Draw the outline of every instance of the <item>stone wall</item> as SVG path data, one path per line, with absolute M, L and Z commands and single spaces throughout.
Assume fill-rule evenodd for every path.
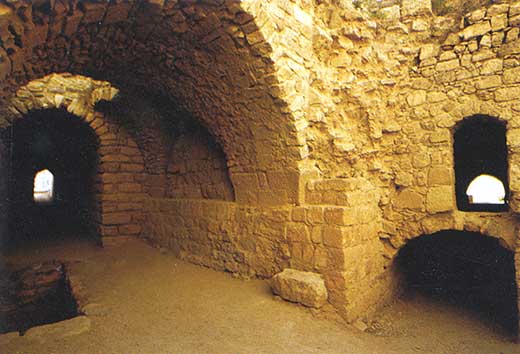
M 144 187 L 146 180 L 144 173 L 144 163 L 142 155 L 135 142 L 124 129 L 94 110 L 94 104 L 100 100 L 111 100 L 118 91 L 107 83 L 80 76 L 74 76 L 70 74 L 52 74 L 38 80 L 34 80 L 19 89 L 10 101 L 11 107 L 16 107 L 9 114 L 2 117 L 8 121 L 15 119 L 22 119 L 27 112 L 49 108 L 61 108 L 81 118 L 92 128 L 99 140 L 99 171 L 96 188 L 98 193 L 96 197 L 98 203 L 96 221 L 99 226 L 101 236 L 125 235 L 130 236 L 140 235 L 142 216 L 141 202 L 144 196 Z
M 504 247 L 518 252 L 517 218 L 520 190 L 518 142 L 520 77 L 520 4 L 506 2 L 472 12 L 459 21 L 452 16 L 433 16 L 430 0 L 383 1 L 377 12 L 354 8 L 349 0 L 197 1 L 183 0 L 158 4 L 146 1 L 120 2 L 56 1 L 51 10 L 25 2 L 0 2 L 0 97 L 0 126 L 29 109 L 66 106 L 69 111 L 86 119 L 100 137 L 102 162 L 100 182 L 104 235 L 142 235 L 195 263 L 250 276 L 268 277 L 286 267 L 323 273 L 333 306 L 347 321 L 369 316 L 398 292 L 399 286 L 392 264 L 398 250 L 414 237 L 447 229 L 476 231 L 500 239 Z M 510 210 L 503 213 L 468 213 L 456 209 L 452 135 L 458 121 L 477 114 L 491 115 L 506 122 L 509 154 Z M 163 127 L 155 123 L 177 121 L 180 115 L 161 111 L 158 103 L 134 98 L 127 102 L 139 124 L 129 135 L 117 117 L 93 111 L 93 101 L 112 99 L 114 93 L 109 84 L 85 79 L 71 82 L 80 89 L 67 85 L 68 101 L 62 92 L 40 91 L 50 82 L 25 84 L 48 73 L 61 71 L 86 72 L 130 90 L 139 87 L 174 103 L 204 125 L 224 152 L 219 158 L 192 158 L 202 145 L 191 145 L 194 140 L 164 135 Z M 228 195 L 232 184 L 236 202 Z M 223 176 L 227 167 L 231 184 Z M 201 178 L 210 169 L 212 178 Z M 220 200 L 200 197 L 218 196 Z
M 367 259 L 360 267 L 359 255 L 372 254 L 377 255 L 383 253 L 383 246 L 375 236 L 381 227 L 381 214 L 377 204 L 377 189 L 367 181 L 359 178 L 308 182 L 306 194 L 309 203 L 301 206 L 267 207 L 208 200 L 193 200 L 182 198 L 169 199 L 165 198 L 151 199 L 146 204 L 147 215 L 143 232 L 143 236 L 162 246 L 173 250 L 177 256 L 195 263 L 248 276 L 270 277 L 287 267 L 323 273 L 329 294 L 329 300 L 348 321 L 352 320 L 373 310 L 368 308 L 371 302 L 359 296 L 359 292 L 375 298 L 389 297 L 388 288 L 377 282 L 385 265 L 382 257 Z
M 145 87 L 179 103 L 206 126 L 222 147 L 228 159 L 231 177 L 236 188 L 237 200 L 252 203 L 284 204 L 297 202 L 300 163 L 308 155 L 303 135 L 299 135 L 305 128 L 305 119 L 296 120 L 293 111 L 302 116 L 301 104 L 307 77 L 300 57 L 308 52 L 309 46 L 300 51 L 298 38 L 300 33 L 305 34 L 306 27 L 295 26 L 308 19 L 302 10 L 298 22 L 284 15 L 286 10 L 294 11 L 284 0 L 267 5 L 256 1 L 181 1 L 162 3 L 151 1 L 105 2 L 92 1 L 46 2 L 35 4 L 24 0 L 13 2 L 2 1 L 0 11 L 0 36 L 2 43 L 0 54 L 0 96 L 7 98 L 21 85 L 52 72 L 70 72 L 92 76 L 123 86 Z M 285 65 L 273 65 L 279 58 L 290 63 L 291 67 L 302 75 L 292 75 Z M 261 184 L 268 179 L 265 173 L 269 168 L 278 182 L 272 186 Z M 291 46 L 284 46 L 285 32 L 290 33 L 294 41 Z M 278 25 L 266 26 L 276 9 Z
M 234 200 L 234 190 L 229 177 L 226 158 L 224 154 L 212 137 L 201 129 L 196 131 L 190 132 L 177 138 L 170 153 L 170 160 L 167 171 L 167 196 L 173 198 L 204 199 L 217 199 L 230 201 Z

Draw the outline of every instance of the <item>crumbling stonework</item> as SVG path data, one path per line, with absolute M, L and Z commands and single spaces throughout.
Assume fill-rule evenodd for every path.
M 520 47 L 520 3 L 510 1 L 475 10 L 458 22 L 454 17 L 432 15 L 431 1 L 384 1 L 376 13 L 355 9 L 349 1 L 274 0 L 90 2 L 73 0 L 37 3 L 0 0 L 0 126 L 7 127 L 12 119 L 36 108 L 64 107 L 87 121 L 100 137 L 101 164 L 99 194 L 102 207 L 101 235 L 141 235 L 192 262 L 247 276 L 270 277 L 286 268 L 319 273 L 324 279 L 329 301 L 348 322 L 371 315 L 400 291 L 392 260 L 407 241 L 420 235 L 449 229 L 475 231 L 500 239 L 503 246 L 519 254 L 517 213 L 520 207 L 519 139 Z M 509 210 L 501 213 L 463 212 L 456 208 L 453 145 L 453 130 L 462 119 L 480 114 L 506 121 L 509 170 Z M 141 87 L 180 106 L 208 130 L 200 136 L 166 134 L 156 122 L 178 122 L 180 115 L 156 108 L 139 95 L 129 95 L 126 101 L 137 131 L 127 131 L 116 111 L 105 114 L 93 107 L 98 100 L 112 100 L 117 86 L 124 95 Z M 52 72 L 74 73 L 48 76 Z M 103 81 L 87 79 L 87 74 Z

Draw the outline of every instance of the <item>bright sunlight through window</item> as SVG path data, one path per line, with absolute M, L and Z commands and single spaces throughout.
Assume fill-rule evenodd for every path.
M 474 179 L 469 185 L 467 189 L 466 193 L 469 199 L 469 204 L 505 204 L 505 189 L 503 183 L 497 178 L 493 176 L 485 174 L 482 174 Z
M 34 188 L 33 193 L 35 203 L 49 203 L 53 201 L 54 193 L 53 194 L 54 184 L 54 176 L 49 170 L 45 169 L 45 170 L 40 171 L 35 175 L 34 182 Z

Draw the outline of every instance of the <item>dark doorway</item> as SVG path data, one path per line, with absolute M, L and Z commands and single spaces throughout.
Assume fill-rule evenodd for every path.
M 422 236 L 410 241 L 400 251 L 396 260 L 397 270 L 403 278 L 406 291 L 421 295 L 465 309 L 469 311 L 496 328 L 511 336 L 515 336 L 518 328 L 517 290 L 515 278 L 514 254 L 500 245 L 497 239 L 477 233 L 453 231 L 444 231 L 429 235 Z
M 508 180 L 508 170 L 506 136 L 506 127 L 504 123 L 495 118 L 481 115 L 477 115 L 465 119 L 456 127 L 454 135 L 454 155 L 456 182 L 456 195 L 458 209 L 465 211 L 486 211 L 497 212 L 507 210 Z M 483 175 L 491 182 L 494 178 L 502 190 L 501 197 L 497 197 L 495 202 L 487 201 L 485 197 L 483 201 L 472 200 L 472 196 L 468 194 L 468 188 L 472 182 Z M 480 188 L 482 193 L 487 194 L 494 193 L 490 190 L 496 188 L 492 183 Z
M 98 217 L 95 186 L 98 163 L 97 151 L 98 147 L 97 137 L 91 128 L 79 118 L 63 110 L 52 109 L 32 112 L 12 124 L 6 133 L 10 152 L 9 185 L 9 231 L 8 244 L 12 245 L 28 240 L 57 239 L 77 237 L 97 238 L 96 226 Z M 41 180 L 35 184 L 35 177 L 43 171 L 49 172 L 53 176 L 51 199 L 41 200 Z M 44 189 L 52 185 L 48 183 Z

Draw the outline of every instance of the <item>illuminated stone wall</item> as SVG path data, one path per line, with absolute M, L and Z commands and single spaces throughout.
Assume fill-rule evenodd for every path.
M 129 2 L 70 1 L 46 2 L 0 1 L 0 126 L 8 126 L 12 115 L 23 114 L 35 100 L 41 107 L 60 106 L 60 97 L 42 98 L 40 85 L 28 84 L 20 95 L 15 93 L 29 82 L 53 72 L 70 72 L 100 79 L 128 93 L 127 107 L 136 128 L 125 132 L 121 110 L 106 114 L 89 107 L 91 115 L 83 114 L 84 105 L 70 102 L 68 110 L 90 121 L 97 133 L 114 134 L 113 145 L 102 150 L 103 235 L 141 235 L 195 263 L 250 276 L 269 277 L 287 267 L 322 273 L 330 296 L 329 301 L 347 321 L 369 316 L 392 298 L 400 288 L 392 266 L 397 253 L 411 238 L 447 229 L 476 231 L 500 239 L 503 246 L 518 253 L 517 214 L 519 207 L 520 177 L 519 170 L 520 4 L 507 2 L 476 10 L 460 21 L 452 16 L 433 16 L 430 0 L 383 1 L 379 9 L 355 9 L 349 1 L 282 0 Z M 452 135 L 454 126 L 466 117 L 480 113 L 506 121 L 509 155 L 510 211 L 495 214 L 458 211 L 456 207 Z M 178 107 L 205 128 L 214 141 L 174 134 L 155 123 L 179 121 L 179 114 L 162 109 L 144 96 L 158 97 Z

